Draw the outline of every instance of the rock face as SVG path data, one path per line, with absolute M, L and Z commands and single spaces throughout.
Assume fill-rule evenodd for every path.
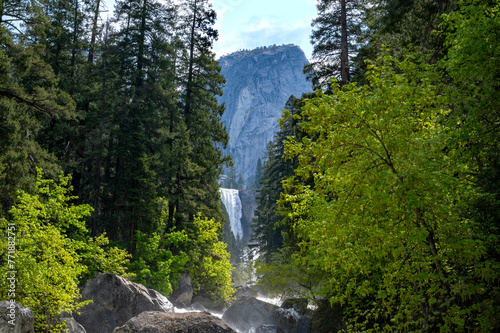
M 237 333 L 218 318 L 213 316 L 208 313 L 173 313 L 151 312 L 147 311 L 131 319 L 124 325 L 114 330 L 114 333 L 201 333 Z
M 73 316 L 65 313 L 58 319 L 62 322 L 65 322 L 67 331 L 67 333 L 86 333 L 86 331 L 84 327 L 75 320 Z
M 96 278 L 88 280 L 82 292 L 82 300 L 91 300 L 94 302 L 82 309 L 80 315 L 75 316 L 75 319 L 85 328 L 87 333 L 110 333 L 115 328 L 124 324 L 130 319 L 145 311 L 173 312 L 173 305 L 162 295 L 156 291 L 145 287 L 139 284 L 133 283 L 116 275 L 105 273 L 103 274 L 98 274 Z
M 256 197 L 256 191 L 243 189 L 239 191 L 239 195 L 241 203 L 242 215 L 241 220 L 241 225 L 243 233 L 243 239 L 246 244 L 249 241 L 251 236 L 251 223 L 254 217 L 254 213 L 257 207 L 255 199 Z
M 283 108 L 291 95 L 299 97 L 304 93 L 312 90 L 311 85 L 303 73 L 303 66 L 309 62 L 300 47 L 293 45 L 285 45 L 257 49 L 250 51 L 240 51 L 220 58 L 221 72 L 226 78 L 224 93 L 218 102 L 225 102 L 226 110 L 221 120 L 227 127 L 230 138 L 227 151 L 233 156 L 235 170 L 237 176 L 241 173 L 246 183 L 255 173 L 258 158 L 265 155 L 267 143 L 272 140 L 279 127 L 277 121 L 281 116 Z
M 0 301 L 0 333 L 34 333 L 34 316 L 31 310 L 20 305 L 20 304 L 8 301 Z

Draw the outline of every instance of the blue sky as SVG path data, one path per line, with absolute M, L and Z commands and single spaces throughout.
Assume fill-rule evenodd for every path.
M 213 5 L 219 16 L 215 27 L 219 30 L 219 39 L 213 48 L 218 57 L 242 49 L 251 49 L 261 46 L 288 44 L 292 43 L 301 47 L 309 59 L 312 49 L 309 39 L 311 32 L 311 21 L 316 15 L 315 0 L 213 0 Z M 110 10 L 114 9 L 114 0 L 105 0 Z
M 316 15 L 315 0 L 214 0 L 214 7 L 218 14 L 218 20 L 216 26 L 219 31 L 219 40 L 215 45 L 215 52 L 219 56 L 242 49 L 251 49 L 261 46 L 287 44 L 292 43 L 300 46 L 310 59 L 311 49 L 309 38 L 311 31 L 311 21 Z

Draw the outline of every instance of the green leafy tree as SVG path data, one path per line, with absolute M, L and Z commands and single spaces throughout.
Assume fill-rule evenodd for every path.
M 475 221 L 461 214 L 477 196 L 469 171 L 470 165 L 461 158 L 460 147 L 453 144 L 453 127 L 446 124 L 448 100 L 439 77 L 430 65 L 416 65 L 410 61 L 398 62 L 385 54 L 378 63 L 369 66 L 368 85 L 359 87 L 351 83 L 343 91 L 333 85 L 333 95 L 320 94 L 306 103 L 302 116 L 310 120 L 302 123 L 302 128 L 311 138 L 287 142 L 286 155 L 299 163 L 294 175 L 286 181 L 283 202 L 291 206 L 288 216 L 300 250 L 292 255 L 291 262 L 297 268 L 305 267 L 316 274 L 310 275 L 316 295 L 329 300 L 331 305 L 340 306 L 349 330 L 368 332 L 389 331 L 465 331 L 469 330 L 492 331 L 497 323 L 495 318 L 498 311 L 498 263 L 487 257 L 488 237 Z M 314 187 L 303 182 L 308 179 L 313 181 Z
M 500 137 L 498 133 L 498 125 L 500 118 L 500 97 L 499 93 L 500 69 L 495 59 L 500 49 L 499 33 L 500 23 L 500 3 L 496 1 L 460 1 L 458 10 L 444 17 L 442 36 L 449 50 L 446 57 L 439 63 L 451 78 L 450 91 L 453 101 L 454 114 L 449 120 L 458 126 L 455 137 L 456 143 L 463 146 L 464 156 L 472 167 L 470 172 L 475 175 L 477 187 L 481 194 L 466 214 L 481 224 L 483 233 L 489 235 L 489 255 L 498 262 L 500 258 L 500 209 L 500 168 Z
M 148 286 L 162 293 L 166 296 L 170 295 L 177 286 L 177 282 L 181 277 L 180 272 L 184 271 L 186 266 L 190 259 L 185 250 L 190 240 L 185 231 L 167 230 L 166 225 L 168 214 L 168 203 L 162 199 L 158 199 L 158 229 L 149 235 L 138 230 L 135 238 L 136 246 L 136 251 L 134 260 L 129 266 L 131 272 L 135 274 L 134 281 Z
M 34 196 L 21 191 L 18 196 L 18 202 L 9 212 L 10 218 L 0 220 L 2 237 L 0 250 L 2 259 L 0 267 L 3 276 L 8 276 L 10 271 L 16 270 L 15 295 L 9 295 L 9 287 L 2 283 L 0 293 L 3 299 L 14 298 L 24 306 L 30 307 L 35 315 L 35 331 L 40 332 L 60 332 L 64 326 L 57 318 L 61 312 L 75 312 L 86 303 L 79 302 L 81 295 L 78 287 L 82 277 L 92 275 L 97 271 L 107 271 L 119 274 L 125 273 L 124 265 L 128 260 L 128 255 L 123 251 L 113 248 L 105 252 L 103 247 L 108 242 L 103 236 L 91 240 L 85 227 L 85 217 L 90 215 L 91 207 L 87 205 L 74 205 L 70 203 L 76 198 L 70 195 L 69 178 L 61 175 L 58 182 L 42 179 L 42 173 L 39 169 Z M 13 261 L 6 260 L 11 252 L 15 252 Z
M 193 280 L 193 288 L 197 291 L 201 290 L 206 292 L 218 302 L 223 302 L 231 299 L 234 292 L 231 279 L 232 269 L 229 258 L 229 254 L 226 250 L 227 245 L 218 239 L 222 228 L 221 224 L 213 219 L 202 218 L 201 215 L 197 215 L 193 223 L 194 227 L 190 235 L 192 246 L 188 252 L 189 257 L 191 260 L 188 266 L 188 270 Z

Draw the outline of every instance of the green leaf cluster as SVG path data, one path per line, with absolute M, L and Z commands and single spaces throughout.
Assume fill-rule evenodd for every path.
M 188 255 L 191 261 L 187 265 L 188 270 L 192 278 L 193 287 L 195 291 L 204 290 L 212 297 L 219 302 L 227 301 L 231 299 L 234 293 L 231 277 L 232 273 L 232 268 L 229 254 L 226 249 L 227 245 L 219 239 L 221 229 L 222 225 L 214 219 L 203 218 L 199 213 L 193 223 L 193 230 L 190 234 L 191 245 L 188 251 Z
M 299 162 L 294 175 L 286 181 L 283 202 L 291 206 L 287 215 L 300 249 L 290 257 L 294 266 L 310 268 L 316 275 L 314 292 L 342 307 L 349 330 L 360 331 L 465 331 L 471 329 L 487 332 L 494 327 L 499 306 L 496 299 L 499 291 L 497 283 L 499 265 L 487 257 L 489 235 L 481 233 L 480 225 L 464 213 L 479 194 L 473 183 L 474 164 L 463 159 L 461 149 L 454 144 L 455 124 L 448 122 L 450 101 L 443 82 L 434 67 L 409 60 L 399 62 L 385 53 L 377 62 L 368 66 L 366 86 L 349 85 L 342 90 L 333 85 L 331 95 L 320 93 L 305 103 L 302 116 L 309 120 L 301 125 L 308 136 L 299 141 L 291 139 L 286 145 L 286 156 Z
M 129 265 L 129 269 L 135 274 L 134 281 L 148 286 L 167 296 L 172 293 L 173 289 L 177 287 L 177 282 L 181 277 L 180 273 L 184 271 L 186 266 L 190 259 L 188 255 L 184 250 L 189 242 L 189 239 L 186 231 L 177 231 L 173 228 L 165 232 L 165 220 L 160 217 L 159 228 L 151 234 L 147 234 L 140 231 L 136 231 L 135 260 Z M 164 200 L 160 200 L 164 204 L 160 206 L 169 205 Z
M 85 276 L 93 276 L 95 272 L 111 272 L 119 274 L 125 273 L 125 266 L 129 256 L 125 251 L 107 247 L 108 241 L 103 235 L 95 239 L 89 236 L 85 224 L 85 218 L 90 215 L 92 208 L 88 205 L 76 205 L 71 203 L 76 199 L 68 193 L 72 190 L 69 185 L 70 177 L 61 174 L 58 182 L 42 178 L 43 174 L 39 169 L 34 196 L 20 190 L 16 205 L 9 211 L 9 218 L 1 218 L 1 241 L 0 251 L 2 259 L 0 269 L 2 276 L 9 276 L 9 271 L 16 271 L 15 295 L 9 295 L 10 288 L 3 282 L 0 288 L 0 294 L 3 299 L 11 298 L 27 307 L 31 308 L 35 315 L 35 331 L 40 332 L 60 332 L 64 327 L 57 318 L 62 312 L 73 313 L 87 303 L 79 302 L 80 296 L 79 286 Z M 8 236 L 15 237 L 14 245 L 8 243 Z M 14 256 L 12 261 L 8 261 L 8 252 Z

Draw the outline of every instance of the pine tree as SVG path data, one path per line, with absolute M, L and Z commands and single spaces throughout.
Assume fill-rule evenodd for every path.
M 227 144 L 228 136 L 220 120 L 225 108 L 217 102 L 217 96 L 221 96 L 224 79 L 220 72 L 220 67 L 216 61 L 212 48 L 213 42 L 219 37 L 217 31 L 213 29 L 216 17 L 216 13 L 207 0 L 187 0 L 182 3 L 183 18 L 179 28 L 179 38 L 187 47 L 187 51 L 180 50 L 178 66 L 180 66 L 178 73 L 182 90 L 180 104 L 183 110 L 182 116 L 186 125 L 180 139 L 184 140 L 183 148 L 175 162 L 176 168 L 175 173 L 177 181 L 169 195 L 170 212 L 175 213 L 175 217 L 171 213 L 171 219 L 175 219 L 177 224 L 182 224 L 192 220 L 193 216 L 200 211 L 204 216 L 221 218 L 219 187 L 218 180 L 222 172 L 222 166 L 230 159 L 223 156 L 221 147 Z
M 161 168 L 161 162 L 164 158 L 157 155 L 162 153 L 162 131 L 168 126 L 172 82 L 165 79 L 171 78 L 173 52 L 169 45 L 173 32 L 171 28 L 174 8 L 164 6 L 159 1 L 145 0 L 117 2 L 117 19 L 122 25 L 116 37 L 117 46 L 120 50 L 121 66 L 119 79 L 121 84 L 118 96 L 120 102 L 116 106 L 113 116 L 114 129 L 111 135 L 114 141 L 108 153 L 110 157 L 109 175 L 110 185 L 110 199 L 107 207 L 110 218 L 108 229 L 113 231 L 113 236 L 130 245 L 137 230 L 148 232 L 155 230 L 153 220 L 157 190 L 162 182 L 156 180 L 156 168 Z
M 315 87 L 327 89 L 329 85 L 329 78 L 337 78 L 340 84 L 344 85 L 350 82 L 351 69 L 350 68 L 350 59 L 356 52 L 358 48 L 357 39 L 361 33 L 362 21 L 360 17 L 362 13 L 360 0 L 322 0 L 317 2 L 317 7 L 318 15 L 313 21 L 312 26 L 315 27 L 311 36 L 311 42 L 313 46 L 312 62 L 304 67 L 305 72 Z
M 15 4 L 2 2 L 0 8 L 0 77 L 0 215 L 2 215 L 11 207 L 14 202 L 16 190 L 22 189 L 29 192 L 33 191 L 34 178 L 36 174 L 35 167 L 43 167 L 50 176 L 56 176 L 59 169 L 54 157 L 36 141 L 36 137 L 44 127 L 48 126 L 48 119 L 65 118 L 74 117 L 74 104 L 70 97 L 57 87 L 57 81 L 51 68 L 44 62 L 39 53 L 40 47 L 37 43 L 37 38 L 30 39 L 26 37 L 30 32 L 44 30 L 48 19 L 41 14 L 41 9 L 35 2 L 30 6 L 24 0 Z

